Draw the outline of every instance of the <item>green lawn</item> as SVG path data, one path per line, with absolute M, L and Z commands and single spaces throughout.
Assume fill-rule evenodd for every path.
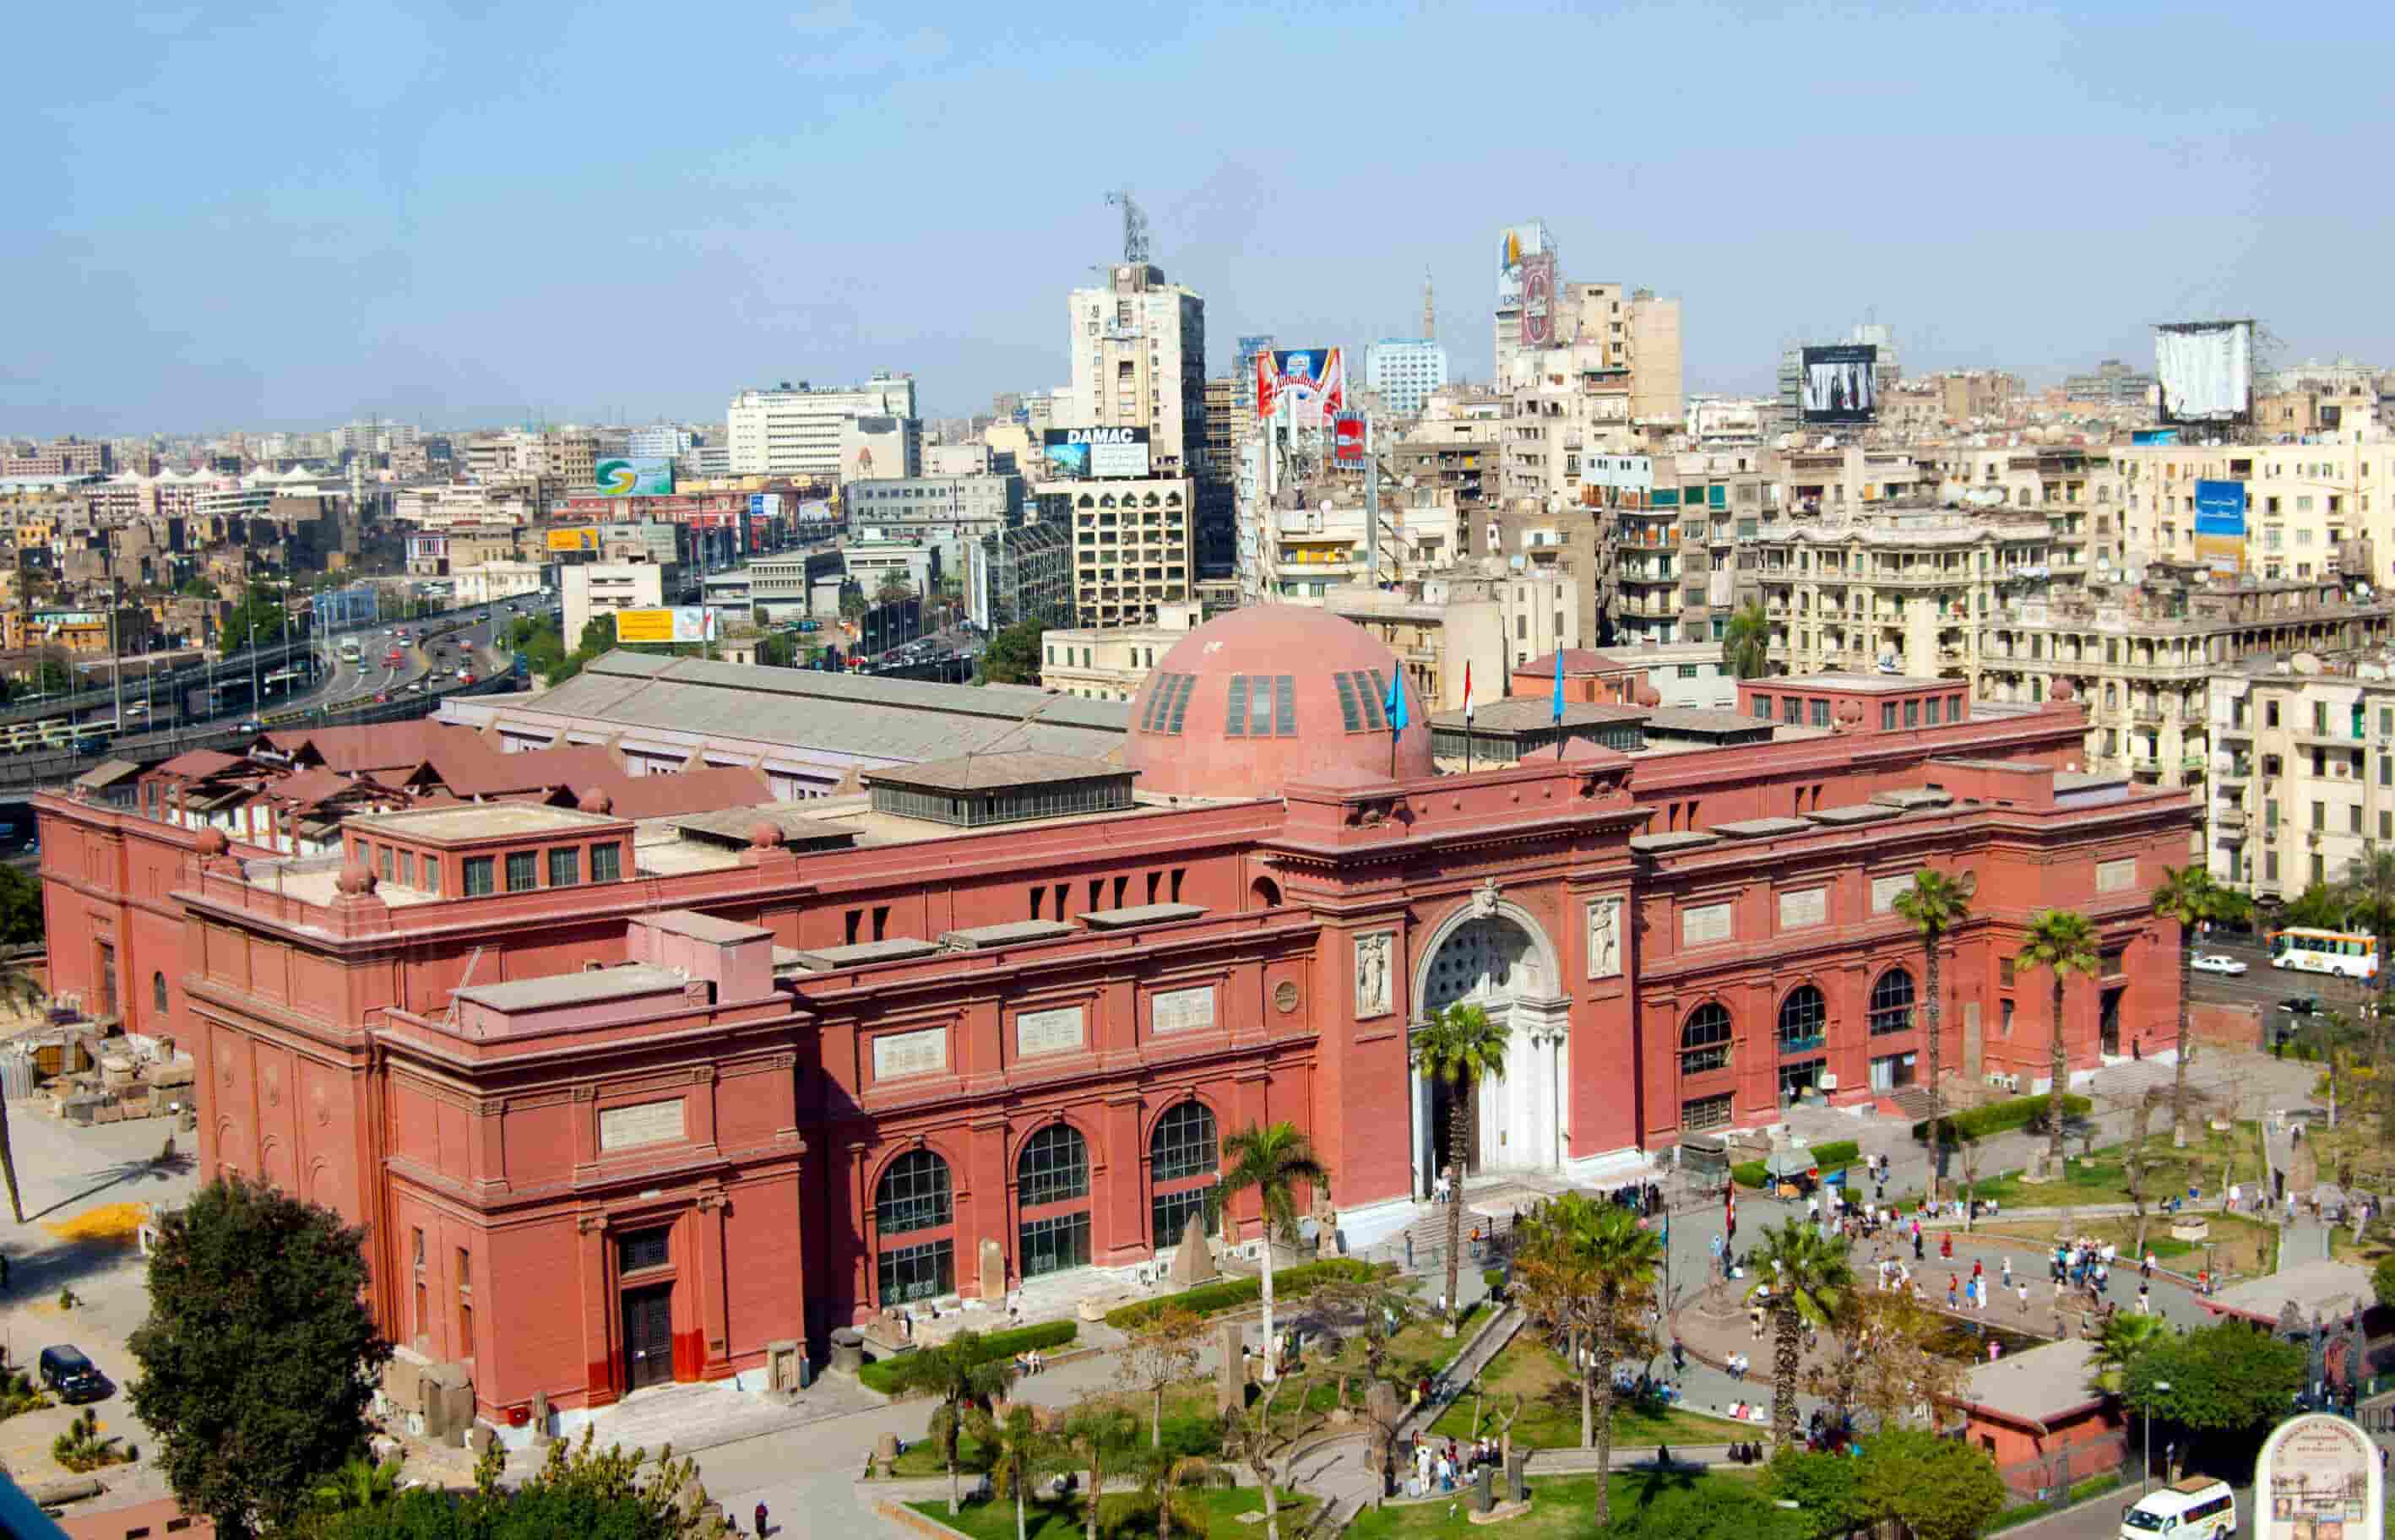
M 1578 1540 L 1593 1528 L 1595 1490 L 1594 1477 L 1534 1479 L 1530 1482 L 1531 1511 L 1493 1527 L 1470 1525 L 1464 1494 L 1460 1490 L 1452 1500 L 1388 1506 L 1362 1512 L 1345 1533 L 1349 1540 L 1463 1540 L 1495 1534 L 1509 1540 Z M 1651 1498 L 1661 1485 L 1691 1486 L 1703 1482 L 1752 1482 L 1752 1474 L 1664 1475 L 1616 1474 L 1610 1481 L 1610 1499 L 1617 1517 Z
M 1468 1390 L 1432 1425 L 1432 1433 L 1463 1440 L 1491 1434 L 1520 1396 L 1523 1409 L 1510 1430 L 1516 1445 L 1545 1448 L 1581 1447 L 1580 1392 L 1561 1357 L 1527 1329 L 1502 1349 L 1480 1377 L 1481 1397 Z M 1746 1436 L 1735 1424 L 1674 1408 L 1651 1415 L 1618 1406 L 1613 1422 L 1616 1445 L 1714 1444 Z M 1473 1428 L 1476 1399 L 1480 1415 L 1480 1428 Z
M 1184 1453 L 1212 1456 L 1222 1446 L 1213 1378 L 1208 1375 L 1183 1381 L 1167 1391 L 1162 1428 L 1164 1443 Z M 1326 1372 L 1308 1379 L 1302 1401 L 1293 1388 L 1275 1402 L 1272 1427 L 1285 1440 L 1309 1435 L 1323 1426 L 1339 1401 L 1336 1381 Z M 920 1437 L 910 1441 L 895 1463 L 893 1474 L 902 1478 L 945 1476 L 945 1458 L 937 1442 Z M 969 1434 L 959 1440 L 959 1468 L 976 1474 L 988 1468 L 988 1452 Z M 1144 1441 L 1147 1436 L 1154 1406 L 1145 1394 L 1117 1394 L 1104 1398 L 1132 1411 L 1139 1420 Z M 1360 1371 L 1350 1391 L 1351 1404 L 1359 1404 L 1363 1394 Z M 926 1428 L 936 1403 L 925 1403 Z
M 1263 1523 L 1241 1523 L 1240 1515 L 1262 1511 L 1262 1494 L 1254 1489 L 1194 1490 L 1185 1495 L 1203 1527 L 1192 1531 L 1176 1520 L 1173 1533 L 1198 1540 L 1228 1540 L 1234 1536 L 1263 1535 Z M 951 1518 L 945 1498 L 908 1504 L 911 1508 L 979 1540 L 1016 1540 L 1016 1514 L 1012 1502 L 967 1503 Z M 1081 1540 L 1084 1532 L 1084 1505 L 1078 1497 L 1061 1502 L 1032 1502 L 1026 1507 L 1026 1533 L 1031 1540 Z M 1154 1507 L 1136 1494 L 1111 1490 L 1101 1500 L 1099 1514 L 1101 1535 L 1152 1535 L 1156 1530 Z M 1314 1498 L 1285 1492 L 1278 1502 L 1284 1536 L 1292 1533 L 1291 1520 L 1311 1511 Z
M 2278 1235 L 2277 1227 L 2239 1216 L 2215 1215 L 2206 1215 L 2212 1237 L 2209 1243 L 2180 1242 L 2171 1238 L 2166 1218 L 2151 1216 L 2147 1226 L 2147 1244 L 2160 1261 L 2181 1272 L 2203 1266 L 2206 1245 L 2223 1271 L 2251 1277 L 2274 1271 Z M 2070 1227 L 2072 1235 L 2116 1243 L 2124 1259 L 2132 1256 L 2137 1225 L 2133 1217 L 2076 1218 Z M 2053 1221 L 2018 1221 L 1999 1216 L 1994 1221 L 1983 1220 L 1977 1226 L 1977 1233 L 2009 1237 L 2043 1246 L 2053 1244 L 2057 1224 Z M 2134 1262 L 2124 1264 L 2125 1270 L 2134 1271 Z M 2124 1270 L 2116 1269 L 2116 1285 Z M 2134 1296 L 2134 1280 L 2127 1285 Z M 2033 1285 L 2043 1274 L 2033 1275 Z
M 2249 1120 L 2222 1134 L 2200 1123 L 2184 1151 L 2172 1148 L 2166 1113 L 2158 1113 L 2155 1122 L 2161 1130 L 2149 1136 L 2148 1197 L 2153 1204 L 2195 1184 L 2208 1199 L 2218 1194 L 2225 1180 L 2242 1182 L 2250 1190 L 2265 1178 L 2257 1141 L 2259 1125 Z M 1972 1193 L 1983 1201 L 1992 1199 L 2005 1207 L 2055 1207 L 2076 1204 L 2127 1204 L 2122 1145 L 2098 1146 L 2092 1157 L 2082 1157 L 2077 1141 L 2066 1142 L 2067 1167 L 2060 1180 L 2040 1184 L 2024 1183 L 2018 1172 L 1986 1172 L 1976 1185 L 1965 1182 L 1959 1152 L 1948 1160 L 1948 1178 L 1955 1194 Z M 1896 1201 L 1899 1210 L 1917 1204 L 1919 1194 L 1907 1192 Z

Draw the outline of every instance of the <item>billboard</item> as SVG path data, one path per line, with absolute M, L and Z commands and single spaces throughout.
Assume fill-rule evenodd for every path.
M 599 494 L 615 497 L 669 494 L 674 491 L 672 459 L 662 457 L 643 456 L 636 457 L 601 457 L 594 462 L 594 478 Z
M 2256 1466 L 2253 1534 L 2259 1540 L 2379 1540 L 2384 1534 L 2384 1468 L 2369 1436 L 2358 1423 L 2334 1414 L 2314 1413 L 2295 1416 L 2278 1426 L 2266 1441 Z
M 2156 328 L 2156 375 L 2160 388 L 2159 421 L 2163 424 L 2212 424 L 2250 422 L 2252 414 L 2252 321 L 2233 321 L 2162 325 Z
M 1547 348 L 1555 345 L 1556 335 L 1556 283 L 1555 255 L 1550 250 L 1523 257 L 1521 268 L 1521 303 L 1520 339 L 1523 348 Z
M 574 527 L 570 528 L 551 528 L 546 532 L 546 548 L 551 552 L 595 552 L 600 548 L 599 531 L 594 527 Z
M 2195 488 L 2195 552 L 2198 562 L 2218 576 L 2234 577 L 2243 570 L 2246 541 L 2244 484 L 2239 481 L 2198 480 Z
M 1501 260 L 1496 308 L 1507 310 L 1520 307 L 1523 301 L 1525 259 L 1540 256 L 1555 257 L 1556 250 L 1542 220 L 1535 220 L 1503 229 L 1501 232 Z
M 1864 424 L 1874 420 L 1876 405 L 1875 375 L 1877 348 L 1872 345 L 1841 345 L 1803 348 L 1800 405 L 1804 421 L 1809 424 Z
M 617 642 L 626 644 L 648 643 L 701 642 L 715 640 L 711 611 L 694 606 L 621 610 L 615 612 Z
M 1368 450 L 1367 420 L 1359 414 L 1340 413 L 1333 418 L 1331 436 L 1331 461 L 1336 467 L 1359 468 L 1365 465 Z
M 1346 404 L 1343 349 L 1333 348 L 1273 351 L 1257 354 L 1257 409 L 1260 418 L 1275 415 L 1285 397 L 1290 402 L 1298 428 L 1318 428 L 1324 427 L 1326 415 L 1343 409 Z
M 764 519 L 778 518 L 782 511 L 782 495 L 778 494 L 751 494 L 748 498 L 748 511 L 752 518 Z
M 1146 478 L 1150 473 L 1150 428 L 1136 427 L 1066 428 L 1042 430 L 1042 460 L 1050 475 L 1069 479 Z

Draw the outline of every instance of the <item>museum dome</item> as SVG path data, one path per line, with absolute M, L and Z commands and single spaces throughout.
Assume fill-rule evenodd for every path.
M 1323 611 L 1294 605 L 1268 605 L 1231 611 L 1192 630 L 1159 659 L 1131 701 L 1125 765 L 1139 772 L 1137 789 L 1146 794 L 1229 797 L 1276 795 L 1291 783 L 1319 782 L 1345 784 L 1391 777 L 1391 734 L 1383 706 L 1389 680 L 1400 673 L 1389 649 L 1356 625 Z M 1395 775 L 1404 778 L 1434 774 L 1427 712 L 1419 692 L 1407 683 L 1408 725 L 1396 746 Z

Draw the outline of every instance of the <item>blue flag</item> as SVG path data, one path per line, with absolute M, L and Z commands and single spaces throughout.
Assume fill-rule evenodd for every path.
M 1401 674 L 1393 673 L 1383 703 L 1384 712 L 1392 731 L 1400 732 L 1409 725 L 1407 699 L 1403 687 Z
M 1563 722 L 1565 704 L 1564 684 L 1564 662 L 1560 646 L 1555 654 L 1555 665 L 1552 702 L 1552 708 L 1555 724 L 1559 727 Z

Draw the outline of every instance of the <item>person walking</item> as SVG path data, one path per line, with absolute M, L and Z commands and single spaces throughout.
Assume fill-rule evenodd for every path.
M 2020 1310 L 2025 1317 L 2029 1310 L 2029 1287 L 2024 1278 L 2016 1283 Z
M 754 1517 L 757 1536 L 761 1540 L 768 1534 L 769 1518 L 767 1505 L 761 1500 L 755 1505 Z

